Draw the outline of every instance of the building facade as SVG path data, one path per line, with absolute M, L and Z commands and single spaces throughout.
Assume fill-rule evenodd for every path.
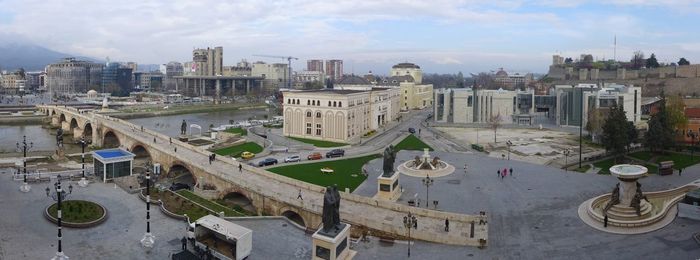
M 9 94 L 18 94 L 22 93 L 26 90 L 28 90 L 27 82 L 25 78 L 26 73 L 18 71 L 10 73 L 0 75 L 0 87 L 2 87 L 2 93 Z
M 164 90 L 169 91 L 173 91 L 173 90 L 177 91 L 176 87 L 176 83 L 175 76 L 182 76 L 184 72 L 184 68 L 182 63 L 174 61 L 165 64 L 164 80 L 163 80 Z
M 498 72 L 497 71 L 493 77 L 495 84 L 497 87 L 509 90 L 519 89 L 523 88 L 527 86 L 534 81 L 532 73 L 513 72 L 509 73 L 504 70 L 501 67 Z
M 162 91 L 163 81 L 163 74 L 157 72 L 140 72 L 134 73 L 134 85 L 136 89 L 143 91 L 159 92 Z
M 505 124 L 532 124 L 532 115 L 534 112 L 534 92 L 530 91 L 488 90 L 475 90 L 471 88 L 437 89 L 434 94 L 435 98 L 434 113 L 434 121 L 442 123 L 456 123 L 460 124 L 469 123 L 488 123 L 497 120 Z
M 219 47 L 194 49 L 192 53 L 192 61 L 184 63 L 183 76 L 219 76 L 223 75 L 223 47 Z
M 325 63 L 325 71 L 324 71 L 326 75 L 330 80 L 334 82 L 341 79 L 344 75 L 343 70 L 343 60 L 331 59 L 333 60 L 326 60 Z
M 102 79 L 101 81 L 103 64 L 77 60 L 74 58 L 65 58 L 62 62 L 51 64 L 46 67 L 46 80 L 47 90 L 54 95 L 60 95 L 76 93 L 84 93 L 89 89 L 96 89 L 101 88 Z
M 400 94 L 397 88 L 371 88 L 362 90 L 336 89 L 293 91 L 283 91 L 283 98 L 284 123 L 283 132 L 285 136 L 346 143 L 358 143 L 362 135 L 385 126 L 388 123 L 398 119 L 398 108 L 394 107 L 398 105 Z
M 294 87 L 298 89 L 304 87 L 309 84 L 314 84 L 321 87 L 325 86 L 325 76 L 323 72 L 319 71 L 301 71 L 299 72 L 295 72 L 294 79 Z
M 263 84 L 263 88 L 267 91 L 275 91 L 280 88 L 284 88 L 287 81 L 289 72 L 288 68 L 288 64 L 280 63 L 274 63 L 270 64 L 259 61 L 254 63 L 253 63 L 251 72 L 253 77 L 264 77 Z
M 557 125 L 564 126 L 585 126 L 588 120 L 589 112 L 594 109 L 598 109 L 607 110 L 614 106 L 621 107 L 627 116 L 628 121 L 635 123 L 640 122 L 642 113 L 641 104 L 642 104 L 641 91 L 641 87 L 628 86 L 612 83 L 610 84 L 605 84 L 601 87 L 596 84 L 560 85 L 556 85 L 554 89 L 557 104 L 556 119 Z
M 315 59 L 311 60 L 307 60 L 307 71 L 314 71 L 323 73 L 324 71 L 324 61 L 322 60 Z
M 378 80 L 376 84 L 379 86 L 398 86 L 401 90 L 401 96 L 402 110 L 421 109 L 428 107 L 432 107 L 433 103 L 433 84 L 422 84 L 422 71 L 420 67 L 412 63 L 400 63 L 393 66 L 390 72 L 391 76 L 389 77 Z

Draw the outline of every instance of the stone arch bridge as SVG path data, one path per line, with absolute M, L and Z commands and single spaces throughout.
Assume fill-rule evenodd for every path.
M 61 128 L 75 137 L 85 136 L 95 147 L 122 147 L 143 156 L 148 156 L 155 163 L 161 163 L 163 174 L 175 168 L 184 169 L 192 174 L 195 181 L 215 187 L 216 197 L 220 198 L 232 193 L 246 197 L 257 211 L 294 218 L 308 229 L 314 230 L 320 227 L 324 188 L 272 173 L 262 169 L 243 164 L 240 172 L 238 168 L 240 164 L 231 158 L 219 157 L 211 165 L 208 160 L 209 152 L 152 130 L 142 128 L 129 122 L 88 110 L 80 110 L 70 107 L 39 105 L 38 109 L 51 119 L 52 126 Z M 342 201 L 340 211 L 342 220 L 355 226 L 365 228 L 398 237 L 404 237 L 407 232 L 402 219 L 410 212 L 418 218 L 421 224 L 410 235 L 415 239 L 448 244 L 478 246 L 480 238 L 487 241 L 488 224 L 482 224 L 486 219 L 485 215 L 476 216 L 438 211 L 423 208 L 411 207 L 402 204 L 365 197 L 349 193 L 341 192 Z M 473 236 L 468 232 L 443 232 L 445 218 L 450 218 L 450 227 L 455 230 L 470 230 L 475 225 Z M 301 192 L 303 200 L 297 198 Z

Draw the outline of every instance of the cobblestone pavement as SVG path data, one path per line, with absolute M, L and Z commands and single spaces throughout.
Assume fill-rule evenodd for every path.
M 641 235 L 618 235 L 597 231 L 581 221 L 577 214 L 577 207 L 587 199 L 611 191 L 617 181 L 613 176 L 578 173 L 523 162 L 495 159 L 479 154 L 463 154 L 435 152 L 431 155 L 439 157 L 457 168 L 456 173 L 436 179 L 429 189 L 429 199 L 439 201 L 437 209 L 470 214 L 483 210 L 489 214 L 489 248 L 482 250 L 471 248 L 461 248 L 418 242 L 411 253 L 416 254 L 423 251 L 428 256 L 432 253 L 440 259 L 463 259 L 471 256 L 475 259 L 566 259 L 694 259 L 700 257 L 700 246 L 692 239 L 692 235 L 700 230 L 700 221 L 678 218 L 661 230 Z M 686 168 L 682 175 L 663 176 L 653 175 L 640 180 L 644 191 L 656 191 L 678 187 L 700 178 L 700 165 Z M 398 202 L 403 203 L 415 197 L 421 200 L 421 206 L 425 206 L 426 187 L 422 183 L 422 179 L 401 175 L 400 182 L 405 191 Z M 376 178 L 381 170 L 382 160 L 373 160 L 367 166 L 371 176 L 354 192 L 366 196 L 373 196 L 376 191 Z M 406 250 L 406 245 L 391 245 L 375 243 L 376 246 L 367 246 L 364 250 L 364 255 L 388 256 L 389 252 L 398 253 Z M 397 156 L 397 165 L 422 152 L 402 151 Z M 514 176 L 508 176 L 503 179 L 496 176 L 497 169 L 514 168 Z M 462 167 L 468 163 L 468 171 L 466 176 Z

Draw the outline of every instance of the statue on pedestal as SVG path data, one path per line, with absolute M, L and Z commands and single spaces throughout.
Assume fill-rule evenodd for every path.
M 617 182 L 616 186 L 612 192 L 610 200 L 607 204 L 603 212 L 607 212 L 611 207 L 617 204 L 619 204 L 620 200 L 619 182 L 618 184 Z
M 396 157 L 396 151 L 394 151 L 393 145 L 389 145 L 384 151 L 383 156 L 383 172 L 382 176 L 387 177 L 392 176 L 394 172 L 394 164 Z
M 186 135 L 187 125 L 186 121 L 183 118 L 181 126 L 181 135 Z
M 60 127 L 57 131 L 56 139 L 56 143 L 59 148 L 63 148 L 63 131 Z
M 322 220 L 323 226 L 322 231 L 326 233 L 330 232 L 331 230 L 338 231 L 340 225 L 339 210 L 339 206 L 340 198 L 339 193 L 336 186 L 328 186 L 324 195 L 323 204 L 322 216 Z

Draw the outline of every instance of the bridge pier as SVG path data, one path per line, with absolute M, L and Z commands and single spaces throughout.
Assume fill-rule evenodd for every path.
M 50 126 L 56 128 L 60 127 L 61 125 L 59 120 L 60 120 L 59 116 L 52 116 L 51 119 Z
M 70 123 L 68 121 L 65 121 L 61 122 L 61 127 L 64 132 L 64 133 L 68 133 L 71 129 L 70 127 Z
M 83 134 L 84 131 L 85 130 L 78 127 L 75 127 L 73 130 L 73 136 L 74 140 L 79 140 Z

